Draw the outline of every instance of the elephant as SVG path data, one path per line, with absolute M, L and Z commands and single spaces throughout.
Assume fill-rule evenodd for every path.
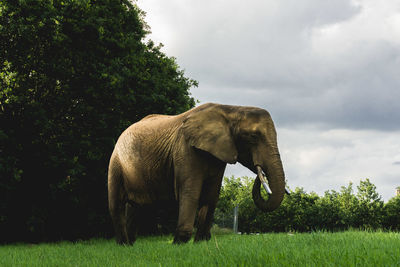
M 143 205 L 175 201 L 177 210 L 177 222 L 173 243 L 185 243 L 191 239 L 195 220 L 197 214 L 197 230 L 194 241 L 209 240 L 211 236 L 210 231 L 226 165 L 239 162 L 257 175 L 253 185 L 252 196 L 256 207 L 266 212 L 275 210 L 283 200 L 285 192 L 285 175 L 277 144 L 277 133 L 272 119 L 268 111 L 255 107 L 238 106 L 206 103 L 178 115 L 149 115 L 127 128 L 118 138 L 110 159 L 108 173 L 108 204 L 118 244 L 132 244 L 136 241 L 137 228 L 142 216 L 137 212 Z M 261 197 L 261 183 L 269 194 L 267 201 Z

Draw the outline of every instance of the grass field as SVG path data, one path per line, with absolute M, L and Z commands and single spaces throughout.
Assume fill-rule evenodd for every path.
M 322 232 L 299 234 L 284 234 L 236 235 L 232 234 L 214 235 L 209 242 L 193 243 L 182 245 L 172 245 L 172 236 L 139 238 L 133 246 L 117 246 L 113 240 L 97 239 L 93 240 L 76 242 L 45 243 L 36 245 L 28 244 L 17 244 L 0 246 L 0 266 L 400 266 L 400 233 L 368 232 L 349 231 L 340 233 L 326 233 Z

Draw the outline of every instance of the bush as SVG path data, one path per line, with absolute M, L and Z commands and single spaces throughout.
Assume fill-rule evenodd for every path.
M 389 229 L 395 231 L 400 231 L 400 196 L 395 196 L 397 197 L 392 198 L 384 205 L 384 209 L 383 226 L 387 229 Z
M 225 176 L 221 192 L 220 199 L 216 213 L 218 219 L 223 215 L 227 218 L 235 205 L 239 205 L 239 231 L 244 232 L 282 232 L 286 231 L 307 232 L 319 230 L 336 231 L 345 230 L 350 228 L 365 229 L 384 229 L 399 230 L 400 216 L 400 197 L 393 198 L 385 206 L 375 187 L 368 179 L 362 180 L 357 188 L 357 194 L 353 194 L 353 187 L 351 182 L 348 186 L 342 186 L 340 193 L 333 190 L 325 192 L 324 196 L 321 197 L 314 193 L 308 193 L 302 188 L 296 188 L 290 195 L 286 195 L 280 207 L 275 211 L 268 213 L 262 212 L 256 208 L 253 202 L 251 194 L 253 180 L 247 177 L 241 178 L 226 178 Z M 216 223 L 220 222 L 217 218 Z

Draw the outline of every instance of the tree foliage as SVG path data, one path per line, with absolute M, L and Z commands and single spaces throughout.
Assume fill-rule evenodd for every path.
M 351 183 L 347 186 L 342 186 L 339 192 L 332 190 L 328 191 L 321 197 L 314 193 L 308 193 L 302 188 L 296 188 L 290 195 L 286 195 L 280 207 L 276 210 L 269 213 L 265 213 L 257 209 L 254 204 L 251 195 L 253 180 L 247 177 L 241 178 L 230 177 L 232 178 L 225 178 L 221 192 L 216 213 L 217 215 L 215 222 L 220 225 L 222 216 L 227 219 L 232 212 L 232 208 L 237 204 L 239 207 L 239 231 L 244 232 L 273 232 L 294 231 L 303 232 L 319 230 L 335 231 L 344 230 L 351 228 L 362 229 L 383 229 L 400 230 L 400 197 L 391 198 L 388 203 L 384 204 L 376 190 L 376 186 L 371 183 L 369 179 L 362 180 L 357 188 L 357 194 L 353 193 L 353 184 Z M 229 225 L 226 221 L 224 225 Z
M 398 194 L 396 197 L 392 198 L 386 203 L 384 207 L 383 226 L 388 229 L 393 230 L 400 231 L 400 197 Z
M 127 0 L 21 0 L 17 1 L 0 1 L 0 178 L 0 235 L 4 241 L 19 240 L 49 240 L 63 238 L 82 238 L 112 231 L 107 210 L 107 173 L 108 161 L 115 142 L 122 130 L 149 113 L 177 114 L 194 106 L 194 100 L 189 93 L 189 88 L 198 84 L 194 81 L 186 78 L 173 57 L 167 57 L 152 41 L 144 42 L 148 32 L 143 13 L 138 7 Z

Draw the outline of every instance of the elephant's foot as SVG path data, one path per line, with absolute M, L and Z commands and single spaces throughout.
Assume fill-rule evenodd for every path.
M 121 234 L 122 235 L 117 235 L 116 238 L 116 243 L 120 245 L 132 245 L 136 240 L 136 238 L 134 237 L 129 238 L 125 235 Z
M 210 232 L 206 233 L 200 233 L 198 232 L 195 237 L 194 242 L 203 241 L 207 241 L 211 239 L 211 235 Z
M 179 244 L 186 243 L 190 240 L 192 234 L 191 230 L 190 232 L 177 232 L 175 235 L 173 243 L 175 244 Z
M 117 239 L 116 241 L 118 245 L 133 245 L 135 241 L 136 240 L 127 240 Z
M 117 237 L 116 239 L 116 243 L 119 245 L 123 245 L 127 244 L 127 240 L 120 238 Z

